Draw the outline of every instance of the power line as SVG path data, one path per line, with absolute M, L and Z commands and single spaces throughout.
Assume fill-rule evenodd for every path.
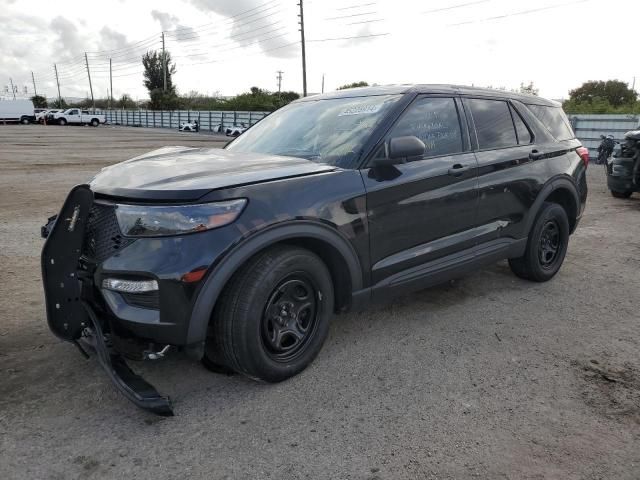
M 234 41 L 215 45 L 202 45 L 210 48 L 208 49 L 215 49 L 216 53 L 243 48 L 258 43 L 265 42 L 272 39 L 281 37 L 293 33 L 289 30 L 279 34 L 264 38 L 260 38 L 266 35 L 270 35 L 271 33 L 282 32 L 286 27 L 279 27 L 279 28 L 266 32 L 265 32 L 253 37 L 249 37 Z M 203 53 L 194 53 L 187 55 L 177 55 L 176 58 L 192 57 L 205 55 L 211 53 L 211 50 Z M 233 47 L 222 49 L 218 49 L 221 47 L 235 44 L 241 42 L 243 43 Z
M 493 0 L 477 0 L 475 1 L 469 2 L 450 6 L 428 10 L 419 13 L 423 14 L 434 13 L 451 10 L 473 5 L 491 2 Z
M 332 38 L 317 39 L 307 40 L 307 42 L 322 42 L 333 41 L 346 40 L 364 38 L 376 37 L 380 37 L 390 35 L 390 33 L 382 33 L 378 34 L 374 34 L 360 35 L 344 37 Z
M 278 14 L 282 12 L 282 10 L 277 10 L 279 11 L 272 12 L 262 17 L 257 18 L 245 23 L 240 25 L 238 28 L 243 28 L 249 25 L 263 20 L 266 18 L 271 17 Z M 199 39 L 202 34 L 197 32 L 191 36 L 179 36 L 181 37 L 173 36 L 179 41 L 187 41 L 191 39 Z M 168 36 L 171 32 L 167 32 Z
M 214 27 L 218 28 L 222 25 L 228 25 L 237 22 L 239 17 L 243 16 L 247 13 L 260 9 L 270 4 L 275 3 L 275 0 L 273 0 L 266 3 L 229 17 L 220 22 L 211 22 L 194 27 L 187 27 L 177 28 L 164 33 L 176 33 L 182 30 L 195 31 L 200 31 Z M 278 4 L 265 8 L 261 12 L 256 12 L 251 15 L 247 15 L 243 20 L 245 20 L 255 15 L 262 14 L 274 8 L 282 6 Z
M 590 1 L 591 0 L 579 0 L 570 2 L 532 9 L 515 12 L 508 14 L 500 15 L 496 16 L 488 17 L 481 19 L 468 21 L 447 25 L 448 26 L 459 26 L 477 23 L 482 23 L 495 20 L 500 20 L 511 17 L 530 14 L 548 10 L 555 9 L 576 4 L 583 3 Z
M 325 20 L 336 20 L 360 16 L 364 16 L 376 14 L 379 13 L 376 11 L 371 11 L 373 12 L 359 13 L 341 16 L 325 18 Z
M 369 3 L 354 5 L 344 7 L 336 8 L 336 10 L 345 10 L 349 9 L 360 8 L 368 6 L 375 5 L 376 3 L 377 2 L 372 2 L 370 3 Z

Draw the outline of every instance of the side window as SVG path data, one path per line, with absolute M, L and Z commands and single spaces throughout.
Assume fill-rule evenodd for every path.
M 453 98 L 422 97 L 415 100 L 404 113 L 387 136 L 386 141 L 393 137 L 410 136 L 416 136 L 424 142 L 426 147 L 424 158 L 438 156 L 455 154 L 463 151 L 462 133 L 457 109 Z
M 529 145 L 532 141 L 532 136 L 529 130 L 518 112 L 514 108 L 510 107 L 512 115 L 516 130 L 518 142 L 521 145 Z
M 78 110 L 71 110 L 73 111 L 69 112 L 69 115 L 78 115 Z
M 515 146 L 518 144 L 514 125 L 508 105 L 506 101 L 497 100 L 471 99 L 469 103 L 475 125 L 480 150 Z

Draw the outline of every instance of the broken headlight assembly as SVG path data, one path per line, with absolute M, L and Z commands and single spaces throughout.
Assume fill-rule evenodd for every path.
M 245 198 L 204 204 L 186 205 L 139 205 L 117 204 L 115 212 L 120 229 L 123 235 L 131 237 L 152 237 L 176 235 L 204 231 L 228 225 L 237 219 L 248 202 Z

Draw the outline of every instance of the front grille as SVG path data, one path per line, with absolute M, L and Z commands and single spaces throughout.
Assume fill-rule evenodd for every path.
M 115 212 L 115 207 L 108 205 L 98 203 L 94 203 L 90 212 L 87 222 L 83 245 L 83 255 L 99 264 L 118 251 L 131 244 L 135 240 L 123 237 L 119 228 Z

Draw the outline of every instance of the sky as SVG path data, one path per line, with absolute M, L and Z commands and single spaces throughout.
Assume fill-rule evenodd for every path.
M 304 0 L 308 92 L 321 92 L 324 74 L 324 90 L 330 91 L 343 84 L 363 80 L 373 84 L 412 83 L 442 83 L 513 88 L 532 81 L 543 96 L 556 99 L 567 98 L 569 90 L 588 80 L 620 79 L 630 84 L 637 75 L 636 88 L 640 91 L 640 63 L 625 58 L 625 51 L 635 51 L 638 39 L 637 28 L 623 20 L 640 18 L 640 2 L 629 0 Z M 53 63 L 57 64 L 61 93 L 65 97 L 87 97 L 89 93 L 85 51 L 96 97 L 106 97 L 109 86 L 109 57 L 113 65 L 113 97 L 127 93 L 140 101 L 148 96 L 142 82 L 141 56 L 148 50 L 162 50 L 161 33 L 165 31 L 165 45 L 178 66 L 173 81 L 182 95 L 194 91 L 204 94 L 235 95 L 254 86 L 277 92 L 277 71 L 282 71 L 282 90 L 302 91 L 301 51 L 297 0 L 112 0 L 99 2 L 67 0 L 0 0 L 0 95 L 11 80 L 21 93 L 33 94 L 32 71 L 38 93 L 54 98 L 57 94 Z

